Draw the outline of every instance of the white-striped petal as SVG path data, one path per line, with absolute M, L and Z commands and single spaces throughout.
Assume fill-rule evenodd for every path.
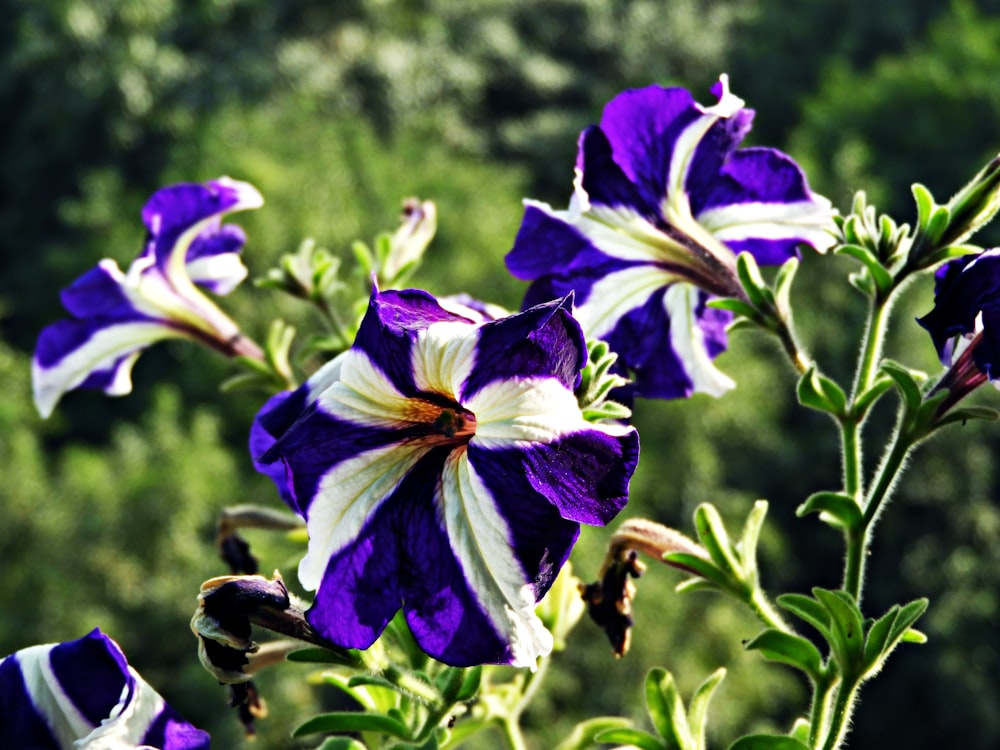
M 834 213 L 832 204 L 823 196 L 815 196 L 813 200 L 782 203 L 749 202 L 732 204 L 707 210 L 698 215 L 698 221 L 709 231 L 724 242 L 758 238 L 767 240 L 798 239 L 810 243 L 818 252 L 824 252 L 835 243 L 835 238 L 829 231 Z
M 76 740 L 86 736 L 94 729 L 94 725 L 82 714 L 63 689 L 50 664 L 50 653 L 56 644 L 49 644 L 29 647 L 18 651 L 16 656 L 30 701 L 40 716 L 41 715 L 62 747 L 73 747 Z
M 308 591 L 318 589 L 330 559 L 342 549 L 355 541 L 365 523 L 427 452 L 431 448 L 426 442 L 418 441 L 410 443 L 398 443 L 364 452 L 337 464 L 323 476 L 308 510 L 307 527 L 309 537 L 308 550 L 299 567 L 299 580 Z
M 527 378 L 512 380 L 500 380 L 483 387 L 465 405 L 476 415 L 477 425 L 473 442 L 484 447 L 496 447 L 518 443 L 550 443 L 563 435 L 594 427 L 583 418 L 575 395 L 554 378 Z
M 452 549 L 458 560 L 464 575 L 487 617 L 512 650 L 512 665 L 520 667 L 534 667 L 538 658 L 546 655 L 552 650 L 552 637 L 534 612 L 534 592 L 513 552 L 506 521 L 497 511 L 492 496 L 469 462 L 466 451 L 453 451 L 445 464 L 439 506 Z
M 166 339 L 184 337 L 181 332 L 156 322 L 131 322 L 113 325 L 96 331 L 81 345 L 69 352 L 53 365 L 41 366 L 35 358 L 32 365 L 34 400 L 40 414 L 45 418 L 50 415 L 61 396 L 81 384 L 93 373 L 108 370 L 122 357 L 127 358 L 118 365 L 113 382 L 107 392 L 111 395 L 123 395 L 132 391 L 131 369 L 141 350 L 155 342 Z
M 624 316 L 645 304 L 651 295 L 666 286 L 678 281 L 678 276 L 653 265 L 641 265 L 627 268 L 608 274 L 593 285 L 586 299 L 575 308 L 574 314 L 588 339 L 600 339 L 608 334 Z
M 699 291 L 695 286 L 684 283 L 677 283 L 668 288 L 664 298 L 664 305 L 670 320 L 670 342 L 672 348 L 682 362 L 683 369 L 692 382 L 693 391 L 718 396 L 735 387 L 735 382 L 715 367 L 704 342 L 704 334 L 699 324 L 695 311 L 699 303 Z
M 413 346 L 412 365 L 415 384 L 418 390 L 443 394 L 454 400 L 473 367 L 475 359 L 475 351 L 478 340 L 478 327 L 467 323 L 455 322 L 439 322 L 419 331 Z
M 121 750 L 134 747 L 138 750 L 144 750 L 147 746 L 141 744 L 152 724 L 166 708 L 166 704 L 162 697 L 130 667 L 129 671 L 136 682 L 131 701 L 124 704 L 120 702 L 109 718 L 76 744 L 79 750 Z
M 323 411 L 354 424 L 386 428 L 400 428 L 413 419 L 414 400 L 406 397 L 397 389 L 385 373 L 380 370 L 362 350 L 352 349 L 344 353 L 339 366 L 339 379 L 320 392 L 316 400 Z M 335 370 L 324 373 L 324 377 L 331 377 L 337 374 Z

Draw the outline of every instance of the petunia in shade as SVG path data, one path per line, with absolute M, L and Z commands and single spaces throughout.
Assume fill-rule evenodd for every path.
M 505 261 L 512 275 L 531 282 L 524 307 L 575 291 L 577 316 L 588 339 L 606 339 L 634 380 L 633 393 L 646 397 L 673 398 L 700 392 L 718 395 L 734 385 L 712 362 L 725 347 L 729 314 L 705 306 L 711 295 L 743 297 L 735 270 L 736 254 L 749 251 L 761 265 L 779 264 L 796 255 L 802 243 L 823 252 L 833 244 L 830 201 L 811 192 L 800 168 L 785 154 L 766 147 L 736 148 L 752 126 L 753 111 L 729 91 L 726 75 L 712 88 L 719 101 L 710 107 L 701 106 L 685 89 L 655 86 L 623 92 L 606 105 L 600 125 L 587 128 L 580 136 L 573 193 L 568 210 L 555 210 L 543 203 L 527 200 L 523 222 Z
M 246 236 L 239 227 L 221 224 L 221 217 L 229 212 L 260 207 L 264 201 L 253 186 L 224 177 L 204 184 L 183 184 L 166 187 L 154 194 L 143 209 L 142 217 L 148 232 L 144 250 L 124 273 L 114 260 L 105 259 L 62 292 L 61 301 L 71 317 L 47 326 L 39 336 L 33 362 L 34 401 L 41 415 L 48 417 L 63 394 L 76 388 L 99 388 L 109 395 L 124 395 L 131 391 L 131 369 L 142 350 L 154 342 L 170 338 L 186 338 L 196 340 L 228 356 L 243 355 L 260 358 L 260 350 L 240 332 L 238 326 L 196 287 L 196 283 L 217 294 L 228 294 L 248 274 L 239 257 Z
M 942 411 L 988 380 L 996 381 L 1000 373 L 1000 247 L 976 254 L 959 257 L 943 265 L 935 274 L 935 304 L 933 310 L 917 320 L 930 334 L 941 360 L 950 369 L 938 387 L 951 390 Z
M 39 750 L 125 750 L 129 748 L 164 750 L 209 750 L 209 735 L 186 722 L 129 666 L 119 646 L 97 629 L 77 641 L 28 647 L 0 660 L 0 747 Z
M 272 398 L 258 416 L 252 450 L 261 451 L 256 463 L 275 480 L 288 503 L 306 519 L 310 545 L 298 571 L 303 586 L 317 593 L 306 618 L 324 637 L 344 647 L 368 648 L 401 607 L 418 644 L 430 655 L 449 664 L 507 663 L 529 667 L 553 645 L 533 608 L 552 583 L 578 537 L 580 523 L 605 525 L 623 507 L 638 455 L 638 434 L 630 427 L 585 422 L 573 392 L 587 353 L 568 298 L 549 302 L 512 316 L 485 321 L 471 309 L 468 317 L 443 306 L 423 291 L 375 292 L 352 348 L 321 370 L 297 392 Z M 281 471 L 269 469 L 280 459 Z

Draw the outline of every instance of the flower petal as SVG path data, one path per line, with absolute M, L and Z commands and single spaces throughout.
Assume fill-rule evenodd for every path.
M 160 750 L 208 750 L 208 735 L 183 721 L 128 665 L 119 647 L 109 638 L 96 630 L 79 640 L 65 643 L 30 647 L 0 661 L 0 714 L 5 719 L 0 724 L 0 744 L 4 747 L 28 747 L 57 750 L 69 750 L 76 747 L 92 750 L 118 750 L 155 747 Z

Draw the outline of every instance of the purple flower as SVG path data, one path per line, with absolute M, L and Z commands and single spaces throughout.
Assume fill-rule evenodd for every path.
M 942 362 L 951 368 L 937 388 L 948 388 L 951 392 L 942 408 L 942 412 L 987 380 L 996 380 L 1000 372 L 1000 247 L 960 257 L 943 265 L 935 274 L 935 307 L 917 321 L 929 332 Z
M 221 224 L 221 217 L 228 212 L 260 207 L 264 201 L 253 186 L 224 177 L 204 184 L 182 184 L 161 189 L 151 197 L 141 213 L 149 234 L 144 249 L 124 274 L 115 261 L 106 258 L 61 293 L 62 303 L 71 316 L 45 328 L 39 336 L 33 363 L 34 399 L 39 412 L 47 418 L 63 394 L 76 388 L 99 388 L 109 395 L 124 395 L 131 391 L 131 368 L 143 349 L 157 341 L 170 338 L 190 338 L 228 355 L 260 356 L 255 345 L 243 337 L 237 325 L 195 287 L 197 283 L 218 294 L 228 294 L 248 273 L 238 256 L 246 238 L 239 227 Z
M 520 279 L 533 281 L 525 300 L 525 306 L 575 291 L 576 314 L 588 339 L 606 339 L 634 380 L 634 393 L 648 397 L 673 398 L 700 392 L 719 395 L 734 384 L 714 366 L 713 358 L 725 348 L 729 314 L 705 306 L 711 295 L 743 297 L 735 271 L 735 255 L 746 250 L 761 264 L 779 264 L 795 255 L 802 242 L 822 251 L 833 245 L 830 202 L 812 193 L 800 168 L 786 155 L 771 148 L 736 148 L 750 128 L 753 113 L 729 89 L 725 75 L 713 90 L 719 101 L 711 107 L 700 106 L 685 89 L 654 86 L 623 92 L 606 106 L 599 126 L 591 126 L 580 135 L 574 192 L 568 210 L 560 211 L 540 202 L 527 201 L 522 225 L 506 260 L 510 272 Z
M 445 307 L 424 291 L 375 292 L 353 347 L 326 366 L 295 393 L 276 396 L 259 414 L 251 450 L 262 453 L 257 464 L 276 481 L 286 501 L 306 519 L 310 547 L 298 570 L 304 587 L 318 592 L 306 618 L 325 638 L 348 648 L 368 648 L 401 607 L 418 644 L 430 655 L 451 664 L 504 663 L 527 666 L 551 650 L 552 640 L 533 608 L 551 585 L 577 538 L 580 523 L 605 524 L 623 507 L 638 455 L 638 437 L 632 427 L 596 425 L 584 420 L 574 394 L 587 351 L 567 298 L 492 321 L 469 309 L 469 317 Z
M 129 666 L 119 646 L 97 629 L 79 640 L 26 648 L 0 660 L 0 747 L 39 750 L 125 750 L 129 748 L 164 750 L 209 750 L 209 735 L 186 722 Z

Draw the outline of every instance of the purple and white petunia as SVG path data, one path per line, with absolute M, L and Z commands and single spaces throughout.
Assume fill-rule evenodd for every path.
M 552 583 L 578 537 L 580 523 L 605 525 L 623 508 L 638 455 L 638 439 L 634 428 L 585 422 L 573 392 L 586 358 L 585 341 L 565 298 L 494 321 L 453 311 L 422 290 L 375 292 L 352 348 L 323 368 L 295 393 L 276 396 L 259 414 L 251 449 L 260 452 L 258 464 L 277 484 L 287 502 L 306 519 L 310 545 L 298 571 L 303 586 L 318 593 L 306 617 L 323 636 L 345 647 L 368 648 L 401 607 L 418 644 L 430 655 L 450 664 L 508 663 L 528 667 L 552 648 L 552 640 L 533 608 Z
M 685 89 L 655 86 L 623 92 L 606 106 L 599 126 L 591 126 L 580 135 L 573 194 L 568 210 L 554 210 L 547 204 L 527 200 L 522 226 L 505 261 L 513 276 L 532 281 L 524 307 L 575 291 L 577 316 L 588 339 L 605 339 L 633 378 L 635 395 L 672 399 L 700 392 L 718 395 L 734 386 L 732 380 L 717 369 L 712 361 L 725 347 L 729 313 L 705 307 L 710 296 L 744 296 L 735 273 L 736 254 L 749 251 L 760 264 L 779 264 L 796 255 L 801 243 L 823 252 L 835 242 L 830 230 L 833 211 L 828 200 L 811 192 L 800 168 L 785 154 L 766 147 L 736 148 L 750 128 L 754 112 L 729 91 L 726 75 L 712 88 L 719 101 L 710 107 L 701 106 Z
M 991 379 L 997 386 L 1000 375 L 1000 247 L 972 255 L 963 256 L 950 261 L 937 270 L 935 277 L 935 307 L 917 321 L 929 331 L 942 363 L 951 368 L 938 387 L 951 390 L 944 409 L 986 381 Z
M 48 417 L 63 394 L 76 388 L 102 389 L 109 395 L 124 395 L 131 391 L 131 368 L 143 349 L 158 340 L 189 337 L 232 357 L 237 354 L 260 357 L 258 347 L 244 337 L 235 323 L 196 287 L 196 283 L 217 294 L 227 294 L 239 284 L 248 272 L 238 257 L 246 238 L 241 228 L 220 223 L 225 213 L 261 207 L 263 199 L 253 186 L 224 177 L 204 184 L 180 184 L 164 188 L 155 193 L 143 208 L 142 217 L 149 234 L 143 252 L 124 273 L 114 260 L 105 259 L 62 292 L 61 299 L 70 317 L 44 328 L 39 337 L 33 362 L 34 401 L 41 415 Z
M 0 747 L 39 750 L 125 750 L 129 748 L 164 750 L 209 750 L 209 735 L 183 720 L 128 664 L 120 646 L 97 629 L 76 641 L 28 647 L 0 660 Z

